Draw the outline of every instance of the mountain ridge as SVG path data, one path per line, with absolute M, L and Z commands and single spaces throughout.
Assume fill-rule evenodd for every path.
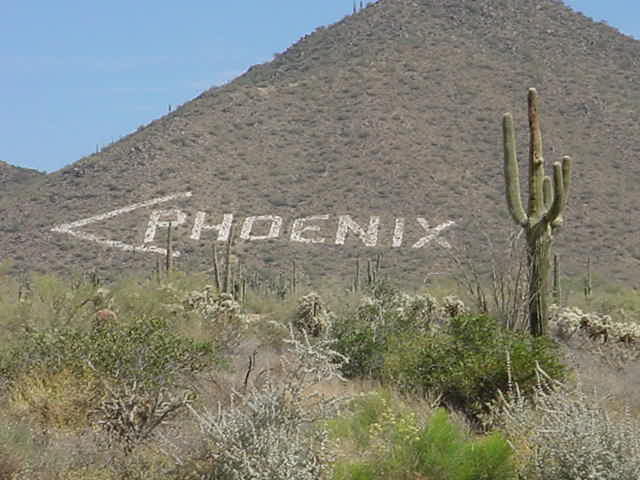
M 32 169 L 16 166 L 6 162 L 0 161 L 0 191 L 8 191 L 13 188 L 18 188 L 45 178 L 45 173 Z

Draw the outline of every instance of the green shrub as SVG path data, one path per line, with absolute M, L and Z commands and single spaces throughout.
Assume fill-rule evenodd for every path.
M 342 464 L 340 463 L 336 465 L 333 478 L 336 480 L 371 480 L 377 478 L 375 468 L 374 466 L 366 464 Z
M 34 336 L 40 336 L 39 343 L 45 342 L 47 336 L 82 336 L 93 321 L 98 310 L 106 308 L 114 311 L 124 323 L 143 318 L 176 319 L 180 316 L 184 316 L 182 303 L 185 296 L 196 286 L 204 286 L 206 277 L 176 273 L 171 276 L 171 282 L 162 284 L 141 278 L 126 278 L 106 287 L 79 275 L 66 278 L 49 275 L 34 274 L 20 283 L 10 278 L 0 276 L 0 337 L 4 338 L 0 346 L 0 357 L 10 357 L 13 350 L 21 350 L 24 343 L 33 344 Z M 190 324 L 195 322 L 180 322 L 180 326 L 185 323 Z
M 351 314 L 337 319 L 332 332 L 336 339 L 336 350 L 350 358 L 342 373 L 348 377 L 367 376 L 391 382 L 407 392 L 435 391 L 442 394 L 444 403 L 461 410 L 473 417 L 486 410 L 485 404 L 496 397 L 498 390 L 506 391 L 509 385 L 508 360 L 511 365 L 513 380 L 518 382 L 525 393 L 531 392 L 535 384 L 535 366 L 537 361 L 552 377 L 562 379 L 565 371 L 554 343 L 547 338 L 534 338 L 527 334 L 506 329 L 494 319 L 486 316 L 455 316 L 454 312 L 464 311 L 464 306 L 449 298 L 439 301 L 427 295 L 411 296 L 386 288 L 371 297 L 365 297 Z
M 430 330 L 435 323 L 441 320 L 444 314 L 434 298 L 428 295 L 408 295 L 393 289 L 383 283 L 374 290 L 372 297 L 363 297 L 357 307 L 347 314 L 334 319 L 332 334 L 336 340 L 336 350 L 349 357 L 350 361 L 344 368 L 343 374 L 348 377 L 365 376 L 380 377 L 383 369 L 384 355 L 387 350 L 389 341 L 399 332 L 414 333 L 423 333 Z
M 5 357 L 0 365 L 0 371 L 10 378 L 14 378 L 21 373 L 34 369 L 44 370 L 54 373 L 67 369 L 81 373 L 88 368 L 95 370 L 98 375 L 113 379 L 120 379 L 147 384 L 167 383 L 178 373 L 196 372 L 211 364 L 215 357 L 211 342 L 196 342 L 188 338 L 181 337 L 174 333 L 174 328 L 168 320 L 160 318 L 141 318 L 130 325 L 110 324 L 89 330 L 70 327 L 28 333 L 19 347 Z
M 177 335 L 175 325 L 165 319 L 153 318 L 142 318 L 129 325 L 112 323 L 95 326 L 89 330 L 70 327 L 39 332 L 30 332 L 9 358 L 5 357 L 1 372 L 9 377 L 10 409 L 13 414 L 33 420 L 45 430 L 81 430 L 91 424 L 104 430 L 112 443 L 120 446 L 127 453 L 140 444 L 151 438 L 158 426 L 170 420 L 189 403 L 191 396 L 177 394 L 179 379 L 213 364 L 216 359 L 211 342 L 199 342 Z
M 512 451 L 504 437 L 499 433 L 493 433 L 475 440 L 467 439 L 463 434 L 449 419 L 445 410 L 439 409 L 434 414 L 414 445 L 418 458 L 418 470 L 433 479 L 478 480 L 494 480 L 514 478 L 515 474 L 514 468 L 510 460 Z
M 484 411 L 488 402 L 495 398 L 499 390 L 507 392 L 511 381 L 518 382 L 523 393 L 532 393 L 536 384 L 536 362 L 554 378 L 563 379 L 566 370 L 560 362 L 556 346 L 552 341 L 544 337 L 535 338 L 523 332 L 515 332 L 504 328 L 494 319 L 484 316 L 465 316 L 452 319 L 444 330 L 436 332 L 428 332 L 421 335 L 400 333 L 392 338 L 384 357 L 384 377 L 405 390 L 417 392 L 434 391 L 442 394 L 444 403 L 459 409 L 473 417 Z
M 376 392 L 359 396 L 352 399 L 349 405 L 351 414 L 346 418 L 339 418 L 328 422 L 329 428 L 333 436 L 339 438 L 347 438 L 354 443 L 357 450 L 364 450 L 370 447 L 371 433 L 371 426 L 376 423 L 389 408 L 389 404 L 392 403 L 390 395 L 386 392 Z
M 77 278 L 62 279 L 51 275 L 34 275 L 27 281 L 19 282 L 13 279 L 0 277 L 0 336 L 3 340 L 0 346 L 0 356 L 10 348 L 20 343 L 25 331 L 42 330 L 59 328 L 73 324 L 78 325 L 86 324 L 93 313 L 91 299 L 95 296 L 97 288 L 89 282 L 85 282 Z
M 332 421 L 330 430 L 341 446 L 343 457 L 335 463 L 333 475 L 334 480 L 361 480 L 392 479 L 397 480 L 423 478 L 434 480 L 498 480 L 515 478 L 515 470 L 511 460 L 512 450 L 504 438 L 497 433 L 475 438 L 466 434 L 460 426 L 452 422 L 444 409 L 438 409 L 424 420 L 420 420 L 417 415 L 398 402 L 393 402 L 388 395 L 373 394 L 358 398 L 351 405 L 351 414 Z M 354 449 L 351 455 L 344 453 L 350 446 Z

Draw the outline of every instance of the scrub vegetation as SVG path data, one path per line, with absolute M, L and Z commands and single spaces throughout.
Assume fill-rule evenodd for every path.
M 611 302 L 609 313 L 584 313 L 580 308 L 557 308 L 549 321 L 551 336 L 532 337 L 525 327 L 510 327 L 490 312 L 478 312 L 466 291 L 437 285 L 418 292 L 404 292 L 383 279 L 354 291 L 333 286 L 287 293 L 248 290 L 244 305 L 214 288 L 210 276 L 172 272 L 160 278 L 130 277 L 107 283 L 92 275 L 69 277 L 38 275 L 19 280 L 5 274 L 0 277 L 0 406 L 0 479 L 122 479 L 126 478 L 201 479 L 476 479 L 637 478 L 639 455 L 637 379 L 628 373 L 638 362 L 636 338 L 628 342 L 592 337 L 580 319 L 617 315 Z M 589 391 L 599 384 L 613 394 L 606 398 Z M 636 310 L 628 310 L 626 324 L 635 324 Z M 621 305 L 630 305 L 621 291 Z M 610 289 L 603 298 L 616 298 Z

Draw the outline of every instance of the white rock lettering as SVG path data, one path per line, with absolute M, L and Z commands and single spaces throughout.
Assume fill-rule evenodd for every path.
M 443 236 L 444 232 L 454 226 L 456 222 L 449 220 L 432 226 L 424 217 L 416 217 L 413 230 L 407 231 L 407 224 L 414 221 L 405 217 L 394 218 L 392 223 L 382 222 L 380 215 L 356 221 L 351 215 L 344 214 L 340 215 L 321 214 L 288 219 L 277 215 L 253 215 L 242 217 L 230 212 L 212 214 L 201 211 L 191 212 L 183 208 L 151 209 L 144 224 L 144 236 L 141 245 L 133 245 L 120 240 L 105 238 L 79 229 L 89 225 L 140 209 L 154 206 L 163 203 L 191 198 L 191 192 L 184 192 L 138 203 L 73 222 L 54 226 L 51 231 L 68 234 L 77 238 L 126 251 L 136 251 L 166 255 L 166 249 L 162 247 L 166 238 L 159 230 L 171 227 L 180 246 L 179 235 L 184 235 L 184 241 L 213 242 L 227 242 L 235 222 L 240 228 L 239 238 L 244 241 L 253 242 L 273 240 L 282 238 L 293 243 L 312 245 L 332 243 L 342 247 L 347 241 L 369 247 L 389 246 L 396 249 L 404 246 L 407 239 L 407 248 L 420 249 L 435 243 L 444 248 L 452 248 Z M 174 251 L 173 256 L 180 256 L 180 251 Z
M 321 215 L 305 217 L 294 220 L 291 230 L 291 241 L 310 244 L 316 244 L 325 243 L 325 237 L 307 238 L 303 237 L 303 232 L 319 232 L 321 228 L 319 225 L 307 225 L 307 222 L 320 221 L 324 221 L 329 220 L 330 215 L 326 214 L 327 215 Z
M 265 215 L 263 216 L 251 216 L 246 218 L 241 229 L 240 238 L 251 241 L 254 240 L 265 240 L 277 238 L 280 235 L 280 231 L 284 220 L 279 216 Z M 265 221 L 270 222 L 270 227 L 268 233 L 265 235 L 253 235 L 251 233 L 255 223 Z
M 378 237 L 378 232 L 380 221 L 380 217 L 370 217 L 369 225 L 366 231 L 348 215 L 340 215 L 338 221 L 338 226 L 335 243 L 337 245 L 344 245 L 346 237 L 349 231 L 353 232 L 361 239 L 365 246 L 374 247 L 377 245 Z
M 212 225 L 204 224 L 207 214 L 204 212 L 197 212 L 195 216 L 192 232 L 190 238 L 193 240 L 200 240 L 203 231 L 213 230 L 218 232 L 217 241 L 226 242 L 229 237 L 234 216 L 231 214 L 224 214 L 222 222 L 218 224 Z

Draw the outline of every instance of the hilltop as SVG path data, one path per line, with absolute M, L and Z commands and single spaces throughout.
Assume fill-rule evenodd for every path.
M 45 177 L 45 174 L 39 171 L 15 166 L 0 160 L 0 191 L 6 191 L 10 188 L 14 188 L 20 186 L 33 183 Z
M 580 274 L 589 255 L 594 269 L 614 280 L 636 283 L 640 280 L 639 228 L 633 217 L 640 206 L 637 130 L 640 126 L 640 98 L 634 94 L 640 73 L 640 43 L 601 23 L 596 23 L 555 0 L 381 0 L 355 14 L 306 36 L 268 63 L 255 66 L 229 84 L 212 89 L 120 141 L 0 200 L 0 216 L 9 220 L 0 239 L 0 252 L 16 261 L 17 269 L 151 269 L 155 263 L 152 253 L 124 251 L 86 240 L 50 229 L 141 202 L 139 208 L 76 227 L 84 236 L 161 251 L 168 221 L 177 226 L 174 238 L 181 268 L 204 269 L 210 267 L 210 247 L 218 231 L 197 228 L 197 224 L 218 225 L 231 213 L 237 236 L 248 216 L 264 216 L 245 237 L 266 237 L 279 216 L 284 221 L 276 239 L 238 241 L 234 251 L 242 263 L 252 267 L 285 268 L 293 258 L 309 276 L 352 273 L 355 258 L 385 253 L 384 263 L 392 277 L 420 279 L 431 272 L 451 270 L 445 244 L 466 241 L 477 258 L 487 257 L 485 235 L 498 242 L 515 229 L 506 211 L 502 173 L 501 119 L 504 111 L 512 111 L 517 123 L 521 162 L 527 155 L 526 90 L 535 86 L 540 93 L 546 159 L 549 164 L 566 153 L 574 157 L 574 175 L 565 227 L 556 242 L 567 274 Z M 379 218 L 379 237 L 361 239 L 351 231 L 340 246 L 340 216 L 347 215 L 365 230 Z M 396 247 L 398 220 L 405 222 L 402 246 Z M 420 240 L 435 226 L 442 227 L 430 242 Z M 184 195 L 153 205 L 143 203 L 175 194 Z M 292 229 L 303 239 L 318 241 L 314 244 L 292 241 Z M 152 210 L 162 208 L 153 224 Z

